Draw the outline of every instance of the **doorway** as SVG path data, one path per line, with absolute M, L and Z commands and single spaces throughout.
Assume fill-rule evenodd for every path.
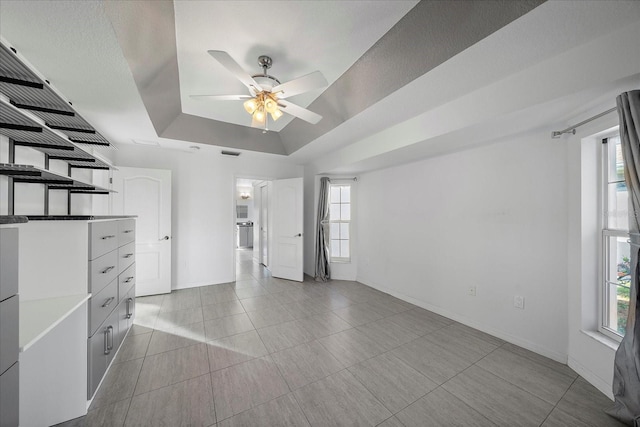
M 268 272 L 267 253 L 263 248 L 268 247 L 268 235 L 266 231 L 267 218 L 266 203 L 262 203 L 263 197 L 267 197 L 263 189 L 268 187 L 269 181 L 260 179 L 242 178 L 236 178 L 235 184 L 234 211 L 234 227 L 235 272 L 236 280 L 247 280 L 263 276 Z

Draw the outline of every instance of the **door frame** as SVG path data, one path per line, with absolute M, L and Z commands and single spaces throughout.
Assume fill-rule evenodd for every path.
M 238 179 L 246 179 L 258 181 L 257 186 L 262 185 L 262 183 L 268 183 L 276 178 L 269 177 L 265 177 L 240 174 L 234 174 L 232 186 L 232 193 L 231 204 L 232 216 L 234 231 L 236 226 L 236 203 L 237 183 Z M 235 231 L 232 234 L 231 243 L 230 247 L 233 255 L 232 257 L 233 261 L 233 281 L 235 282 L 237 278 L 236 275 L 237 254 L 236 249 L 236 236 Z M 262 237 L 260 231 L 258 234 L 258 243 L 260 246 L 260 252 L 262 249 Z M 256 242 L 254 238 L 254 251 L 256 246 Z M 254 201 L 256 196 L 254 191 Z

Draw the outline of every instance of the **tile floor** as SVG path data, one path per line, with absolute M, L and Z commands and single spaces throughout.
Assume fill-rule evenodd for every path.
M 355 282 L 335 281 L 324 284 L 311 281 L 297 283 L 276 279 L 251 261 L 251 251 L 239 251 L 237 282 L 176 291 L 168 295 L 137 298 L 137 319 L 86 416 L 63 424 L 69 426 L 381 426 L 603 426 L 621 425 L 601 411 L 612 403 L 568 367 Z

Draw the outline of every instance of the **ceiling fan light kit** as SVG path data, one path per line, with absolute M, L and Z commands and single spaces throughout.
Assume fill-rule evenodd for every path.
M 267 70 L 272 66 L 273 60 L 269 56 L 263 55 L 259 56 L 258 63 L 263 69 L 263 73 L 251 76 L 243 70 L 240 66 L 228 53 L 223 51 L 209 50 L 208 53 L 237 78 L 248 88 L 250 95 L 191 95 L 195 98 L 208 98 L 216 100 L 246 100 L 243 104 L 245 111 L 252 116 L 252 126 L 266 129 L 269 114 L 274 122 L 283 116 L 283 111 L 293 116 L 313 124 L 317 123 L 321 120 L 322 116 L 288 101 L 284 101 L 285 98 L 303 93 L 315 89 L 327 86 L 327 82 L 323 75 L 318 71 L 309 74 L 282 84 L 277 78 L 267 74 Z

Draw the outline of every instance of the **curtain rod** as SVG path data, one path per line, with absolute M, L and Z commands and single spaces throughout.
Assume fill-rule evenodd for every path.
M 576 128 L 617 110 L 617 106 L 612 108 L 594 116 L 587 119 L 577 124 L 560 131 L 553 131 L 551 137 L 556 139 L 561 137 L 562 134 L 569 133 L 575 135 L 576 131 Z
M 357 177 L 329 177 L 331 176 L 327 177 L 331 182 L 332 178 L 334 180 L 351 180 L 356 181 L 358 180 Z

